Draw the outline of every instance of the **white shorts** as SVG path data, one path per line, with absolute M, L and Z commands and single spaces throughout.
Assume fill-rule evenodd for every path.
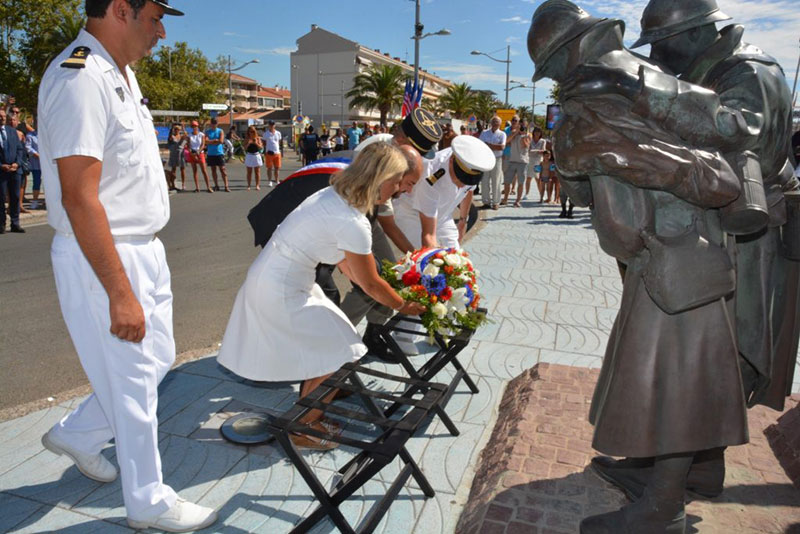
M 252 154 L 249 153 L 245 155 L 245 163 L 246 167 L 251 168 L 257 168 L 263 166 L 263 159 L 260 153 Z

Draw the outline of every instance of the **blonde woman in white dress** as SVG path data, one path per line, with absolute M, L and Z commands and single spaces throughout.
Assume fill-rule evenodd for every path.
M 248 271 L 246 279 L 236 298 L 218 358 L 219 363 L 239 375 L 257 381 L 302 381 L 300 396 L 306 396 L 344 364 L 361 358 L 367 351 L 357 331 L 340 309 L 326 297 L 315 281 L 315 269 L 318 263 L 337 264 L 346 275 L 376 301 L 401 313 L 419 315 L 424 309 L 418 304 L 404 301 L 378 274 L 371 250 L 371 226 L 367 218 L 376 204 L 383 203 L 398 191 L 400 181 L 407 168 L 406 159 L 398 149 L 386 143 L 376 143 L 360 152 L 351 165 L 333 176 L 330 186 L 310 196 L 282 222 Z M 292 439 L 298 447 L 327 450 L 337 445 L 308 435 L 295 435 Z M 325 425 L 321 412 L 313 411 L 303 422 L 318 429 Z

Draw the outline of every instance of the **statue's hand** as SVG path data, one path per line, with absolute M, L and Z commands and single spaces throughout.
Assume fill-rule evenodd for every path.
M 580 66 L 572 72 L 570 78 L 561 86 L 561 98 L 596 96 L 614 94 L 622 96 L 632 101 L 637 97 L 641 90 L 640 77 L 622 69 L 598 65 L 589 64 Z

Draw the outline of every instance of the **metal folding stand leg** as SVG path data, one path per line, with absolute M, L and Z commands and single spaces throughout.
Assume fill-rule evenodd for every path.
M 436 494 L 428 481 L 405 447 L 405 443 L 413 436 L 434 409 L 439 406 L 446 392 L 446 386 L 378 372 L 352 362 L 345 365 L 306 397 L 299 399 L 293 407 L 270 423 L 270 429 L 319 502 L 319 507 L 293 529 L 292 534 L 305 533 L 327 515 L 342 533 L 368 534 L 374 530 L 409 478 L 413 476 L 427 498 Z M 361 451 L 339 471 L 342 476 L 330 491 L 326 490 L 314 472 L 297 449 L 291 438 L 292 433 L 300 433 L 354 447 Z M 349 523 L 337 507 L 397 457 L 405 464 L 384 496 L 375 504 L 356 530 Z M 319 410 L 328 415 L 379 427 L 383 430 L 377 438 L 363 440 L 319 430 L 303 424 L 300 420 L 312 410 Z M 365 374 L 405 384 L 406 389 L 415 385 L 419 399 L 407 394 L 401 397 L 386 392 L 369 390 L 357 374 Z M 359 394 L 369 413 L 348 409 L 325 400 L 337 389 L 344 389 Z M 409 407 L 399 418 L 388 418 L 378 405 L 376 399 Z
M 473 394 L 480 391 L 459 361 L 457 356 L 468 344 L 474 331 L 463 329 L 447 341 L 438 334 L 433 337 L 440 349 L 420 367 L 416 368 L 391 335 L 392 331 L 413 334 L 418 332 L 399 327 L 400 316 L 398 314 L 383 326 L 376 326 L 376 333 L 388 347 L 396 362 L 402 366 L 411 378 L 424 382 L 432 380 L 443 368 L 449 364 L 453 365 L 456 370 L 455 375 L 448 385 L 441 405 L 433 411 L 438 415 L 452 436 L 456 436 L 460 433 L 450 417 L 445 413 L 444 408 L 462 379 Z M 393 415 L 403 404 L 398 404 L 389 407 L 383 414 L 387 416 Z M 415 384 L 410 384 L 403 396 L 415 394 L 417 390 Z M 420 320 L 406 317 L 402 317 L 403 321 L 422 324 Z

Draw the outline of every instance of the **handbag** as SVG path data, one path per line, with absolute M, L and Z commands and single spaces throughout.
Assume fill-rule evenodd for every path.
M 675 236 L 658 236 L 647 230 L 642 230 L 641 236 L 650 255 L 648 262 L 642 273 L 645 287 L 652 300 L 667 314 L 675 314 L 699 307 L 729 295 L 734 291 L 736 283 L 735 271 L 728 253 L 722 246 L 709 242 L 697 232 L 696 221 L 685 233 Z

